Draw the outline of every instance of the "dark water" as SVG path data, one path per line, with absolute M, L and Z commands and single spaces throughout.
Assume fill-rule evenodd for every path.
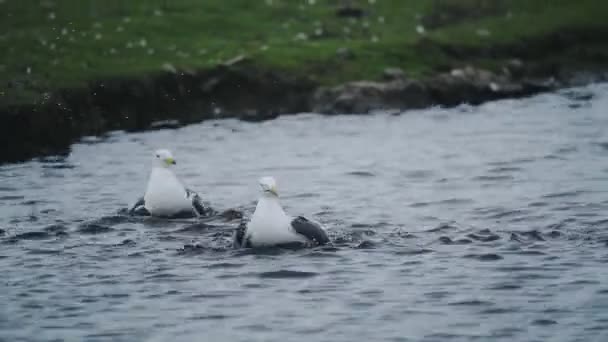
M 91 341 L 367 341 L 607 341 L 608 333 L 608 85 L 597 85 L 529 99 L 502 101 L 477 107 L 415 111 L 400 115 L 338 116 L 298 115 L 256 124 L 229 120 L 203 123 L 179 129 L 135 134 L 118 133 L 76 144 L 70 156 L 0 167 L 0 341 L 86 340 Z M 235 251 L 230 248 L 230 235 L 238 220 L 219 218 L 207 222 L 132 219 L 120 212 L 144 190 L 153 148 L 170 147 L 178 160 L 178 173 L 190 187 L 199 190 L 218 209 L 238 208 L 250 213 L 257 197 L 257 177 L 276 175 L 285 208 L 292 214 L 305 214 L 326 224 L 334 246 L 302 250 Z

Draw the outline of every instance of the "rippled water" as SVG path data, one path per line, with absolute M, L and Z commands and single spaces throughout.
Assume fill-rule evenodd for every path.
M 608 120 L 608 85 L 596 85 L 527 99 L 502 101 L 475 107 L 413 111 L 398 115 L 342 116 L 296 115 L 261 123 L 248 123 L 229 120 L 202 123 L 179 129 L 132 134 L 117 133 L 76 144 L 67 158 L 59 157 L 0 167 L 0 341 L 86 340 L 145 341 L 298 341 L 605 341 L 608 336 Z M 170 147 L 176 156 L 179 176 L 220 210 L 235 208 L 251 214 L 257 195 L 257 177 L 276 175 L 285 208 L 292 214 L 303 214 L 325 223 L 334 245 L 315 249 L 250 251 L 230 249 L 231 232 L 239 223 L 229 217 L 207 221 L 136 219 L 121 214 L 143 192 L 154 148 Z

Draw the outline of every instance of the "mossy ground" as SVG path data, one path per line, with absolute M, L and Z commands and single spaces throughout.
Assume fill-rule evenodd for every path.
M 209 68 L 239 55 L 247 56 L 256 66 L 309 77 L 321 84 L 331 84 L 358 79 L 377 79 L 385 67 L 400 67 L 413 77 L 432 74 L 442 67 L 460 65 L 469 61 L 453 58 L 439 50 L 420 49 L 418 43 L 423 39 L 456 46 L 489 46 L 506 45 L 565 30 L 607 30 L 608 2 L 600 0 L 372 0 L 349 1 L 365 12 L 361 18 L 344 18 L 336 16 L 336 10 L 345 0 L 167 0 L 133 1 L 123 0 L 0 0 L 0 104 L 34 104 L 44 98 L 44 94 L 60 88 L 81 87 L 93 80 L 148 75 L 167 69 L 199 70 Z M 571 58 L 573 62 L 582 63 L 575 52 L 564 51 L 558 56 L 550 55 L 546 58 Z M 605 44 L 595 44 L 584 47 L 605 55 L 608 50 Z M 499 65 L 501 61 L 494 59 L 471 61 L 485 66 Z M 433 17 L 443 19 L 432 30 L 425 20 Z M 466 14 L 450 18 L 449 13 L 459 11 Z

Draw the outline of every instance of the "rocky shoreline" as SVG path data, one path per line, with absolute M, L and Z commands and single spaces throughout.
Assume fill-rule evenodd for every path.
M 112 130 L 136 131 L 180 126 L 209 119 L 234 118 L 251 121 L 269 120 L 283 114 L 306 112 L 315 112 L 325 114 L 363 114 L 376 110 L 391 110 L 402 111 L 433 106 L 455 106 L 463 103 L 478 104 L 496 99 L 522 97 L 566 87 L 607 80 L 607 74 L 602 72 L 563 72 L 531 76 L 522 61 L 515 59 L 509 61 L 499 73 L 472 67 L 456 68 L 422 80 L 410 79 L 401 69 L 387 68 L 381 81 L 356 81 L 333 87 L 321 87 L 311 80 L 256 68 L 240 57 L 235 63 L 221 65 L 211 70 L 192 72 L 173 70 L 139 79 L 116 79 L 93 82 L 84 88 L 61 90 L 37 104 L 0 108 L 0 114 L 3 120 L 0 130 L 1 144 L 6 147 L 0 151 L 0 163 L 23 161 L 33 157 L 66 153 L 72 143 L 85 136 L 99 135 Z

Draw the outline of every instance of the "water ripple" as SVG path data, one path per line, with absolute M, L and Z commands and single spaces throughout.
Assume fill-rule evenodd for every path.
M 347 341 L 362 340 L 407 341 L 506 341 L 563 339 L 601 340 L 605 333 L 608 292 L 603 271 L 608 261 L 608 202 L 605 189 L 607 140 L 600 129 L 606 126 L 605 110 L 608 106 L 608 85 L 598 85 L 558 93 L 452 109 L 432 108 L 395 116 L 385 113 L 363 116 L 285 116 L 261 123 L 244 123 L 237 120 L 216 120 L 169 130 L 134 133 L 112 133 L 75 144 L 69 154 L 0 167 L 0 269 L 4 316 L 0 315 L 0 340 L 195 340 L 203 334 L 207 340 Z M 307 216 L 323 222 L 333 243 L 313 248 L 232 249 L 232 233 L 242 219 L 252 215 L 258 193 L 256 178 L 271 174 L 279 179 L 281 200 L 289 214 Z M 206 219 L 168 220 L 128 216 L 128 207 L 144 192 L 153 148 L 170 147 L 179 161 L 175 170 L 185 184 L 202 194 L 220 214 Z

